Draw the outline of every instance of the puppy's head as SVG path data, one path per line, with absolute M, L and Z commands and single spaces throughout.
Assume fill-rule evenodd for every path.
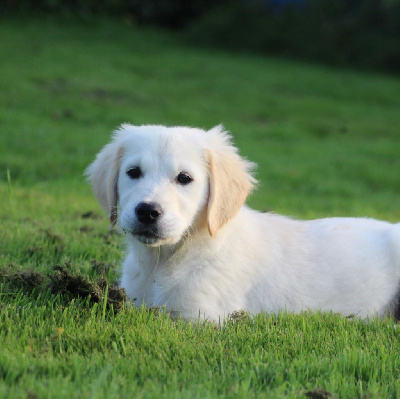
M 177 243 L 188 233 L 196 234 L 203 226 L 207 226 L 209 233 L 213 236 L 238 212 L 255 183 L 250 171 L 254 165 L 239 156 L 236 148 L 232 146 L 230 136 L 219 126 L 207 131 L 198 129 L 178 127 L 170 128 L 159 126 L 140 126 L 123 125 L 116 131 L 110 144 L 106 145 L 86 172 L 100 203 L 108 213 L 112 225 L 116 224 L 118 202 L 120 207 L 119 224 L 123 230 L 145 245 L 154 246 Z

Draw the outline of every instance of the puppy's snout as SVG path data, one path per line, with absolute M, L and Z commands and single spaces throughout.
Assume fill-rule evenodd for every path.
M 140 202 L 135 209 L 135 213 L 139 222 L 145 224 L 154 224 L 159 218 L 162 214 L 162 209 L 160 205 L 156 203 L 146 202 Z

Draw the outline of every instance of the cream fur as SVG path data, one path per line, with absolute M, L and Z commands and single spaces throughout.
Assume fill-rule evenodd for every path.
M 308 221 L 299 221 L 270 213 L 262 213 L 249 209 L 244 203 L 256 182 L 251 173 L 254 165 L 238 155 L 229 135 L 220 126 L 208 131 L 184 127 L 140 126 L 122 125 L 86 171 L 101 205 L 108 213 L 112 223 L 116 220 L 117 200 L 120 208 L 119 225 L 127 235 L 127 255 L 123 264 L 121 283 L 136 305 L 165 306 L 170 311 L 189 319 L 200 317 L 217 321 L 236 310 L 243 309 L 253 314 L 263 311 L 268 312 L 314 310 L 339 312 L 345 315 L 355 314 L 361 317 L 382 316 L 396 309 L 400 275 L 400 225 L 364 218 L 331 218 Z M 159 204 L 163 212 L 153 225 L 143 225 L 137 219 L 135 209 L 140 202 Z M 133 180 L 127 174 L 131 167 L 140 167 L 143 175 Z M 182 172 L 189 174 L 194 181 L 183 185 L 176 178 Z

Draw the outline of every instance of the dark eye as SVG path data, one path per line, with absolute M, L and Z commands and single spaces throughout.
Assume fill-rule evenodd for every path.
M 141 177 L 142 175 L 142 171 L 140 167 L 138 166 L 134 166 L 127 171 L 127 175 L 132 179 L 137 179 Z
M 179 184 L 185 185 L 191 183 L 193 180 L 191 176 L 188 173 L 184 172 L 180 172 L 178 176 L 177 177 L 177 182 L 181 183 Z

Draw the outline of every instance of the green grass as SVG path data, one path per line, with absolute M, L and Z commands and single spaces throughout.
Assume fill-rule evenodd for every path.
M 400 387 L 397 377 L 400 365 L 398 353 L 400 347 L 398 333 L 392 323 L 350 321 L 335 315 L 259 316 L 252 321 L 230 322 L 221 328 L 208 324 L 191 325 L 182 321 L 172 321 L 164 315 L 157 317 L 152 312 L 129 310 L 103 320 L 101 307 L 86 308 L 77 302 L 63 307 L 56 299 L 43 296 L 34 302 L 22 297 L 15 299 L 14 306 L 8 305 L 3 307 L 4 320 L 1 336 L 3 348 L 0 358 L 0 396 L 5 397 L 26 397 L 26 392 L 34 392 L 39 398 L 136 397 L 190 397 L 197 398 L 223 396 L 256 397 L 304 397 L 307 392 L 322 390 L 335 393 L 335 397 L 397 397 Z
M 15 267 L 49 273 L 55 265 L 69 264 L 93 278 L 92 262 L 118 265 L 123 255 L 123 244 L 119 236 L 107 233 L 108 223 L 81 174 L 100 148 L 107 143 L 111 131 L 122 122 L 196 126 L 207 128 L 222 122 L 232 132 L 242 154 L 259 164 L 260 189 L 249 199 L 250 206 L 305 218 L 332 216 L 370 216 L 395 222 L 400 220 L 400 79 L 268 58 L 241 56 L 185 46 L 178 36 L 127 25 L 120 21 L 95 20 L 82 22 L 43 18 L 2 20 L 0 34 L 0 214 L 0 268 Z M 400 396 L 400 333 L 391 320 L 363 322 L 334 315 L 260 315 L 253 320 L 231 321 L 222 326 L 171 321 L 166 315 L 128 308 L 117 314 L 85 299 L 70 300 L 44 291 L 19 290 L 5 281 L 0 290 L 0 397 L 14 398 L 211 397 L 325 397 L 396 398 Z M 113 267 L 107 276 L 113 282 L 119 272 Z

